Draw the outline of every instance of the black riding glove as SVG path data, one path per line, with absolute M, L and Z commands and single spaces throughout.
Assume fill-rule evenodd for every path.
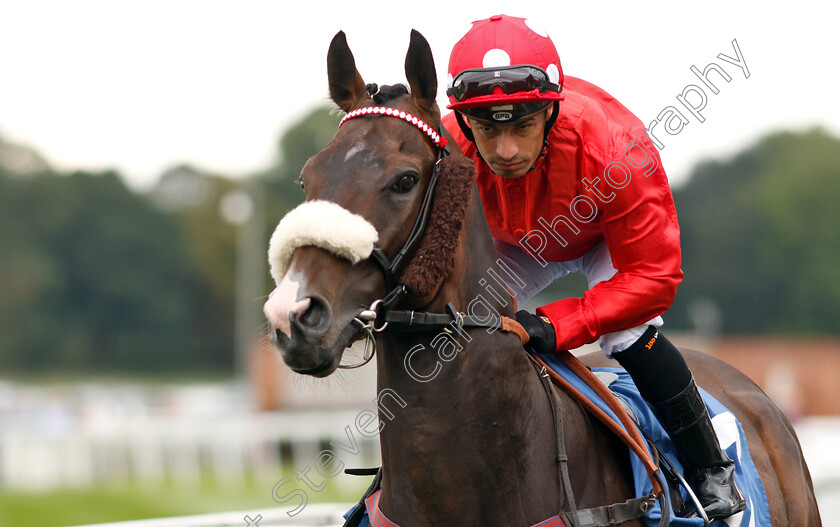
M 553 353 L 556 349 L 556 334 L 553 325 L 544 317 L 539 317 L 525 310 L 520 310 L 515 315 L 516 321 L 521 324 L 528 334 L 530 339 L 528 345 L 535 351 L 539 353 Z

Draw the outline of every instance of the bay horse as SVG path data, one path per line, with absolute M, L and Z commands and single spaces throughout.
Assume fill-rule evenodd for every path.
M 441 332 L 441 324 L 414 324 L 414 315 L 425 320 L 479 318 L 490 312 L 512 318 L 515 308 L 511 294 L 491 279 L 502 276 L 469 161 L 456 151 L 445 156 L 438 105 L 436 72 L 429 44 L 414 30 L 404 64 L 409 87 L 365 85 L 342 31 L 334 37 L 327 55 L 330 98 L 348 115 L 329 144 L 306 163 L 299 177 L 306 194 L 303 212 L 286 215 L 271 240 L 270 255 L 276 288 L 264 306 L 271 338 L 288 367 L 301 374 L 324 377 L 339 369 L 345 348 L 363 336 L 376 350 L 377 390 L 395 400 L 386 419 L 380 407 L 381 481 L 379 509 L 398 526 L 460 525 L 505 526 L 533 525 L 569 508 L 566 492 L 571 490 L 579 509 L 623 502 L 634 495 L 627 447 L 567 394 L 559 393 L 556 417 L 539 376 L 516 334 L 463 324 Z M 765 489 L 774 526 L 821 526 L 810 476 L 793 429 L 783 414 L 754 383 L 726 363 L 696 351 L 682 350 L 698 382 L 739 418 Z M 558 476 L 554 418 L 562 420 L 569 475 L 567 483 Z M 382 312 L 399 308 L 412 318 L 386 324 Z M 599 353 L 583 358 L 591 366 L 609 364 Z M 645 525 L 638 518 L 623 525 Z

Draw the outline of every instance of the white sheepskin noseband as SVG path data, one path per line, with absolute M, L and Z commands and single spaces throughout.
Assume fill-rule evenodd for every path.
M 279 223 L 270 240 L 268 253 L 271 275 L 278 286 L 288 270 L 292 256 L 296 248 L 304 246 L 317 246 L 349 261 L 354 264 L 370 256 L 374 244 L 378 239 L 378 233 L 375 227 L 360 215 L 355 214 L 332 202 L 320 200 L 312 200 L 301 204 L 286 214 Z

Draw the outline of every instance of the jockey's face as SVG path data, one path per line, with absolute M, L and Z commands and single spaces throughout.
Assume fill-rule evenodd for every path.
M 523 176 L 530 170 L 538 158 L 542 150 L 546 120 L 551 116 L 552 108 L 550 107 L 535 114 L 511 123 L 499 123 L 482 120 L 467 116 L 467 121 L 473 133 L 476 145 L 483 159 L 497 175 L 507 178 L 514 178 Z

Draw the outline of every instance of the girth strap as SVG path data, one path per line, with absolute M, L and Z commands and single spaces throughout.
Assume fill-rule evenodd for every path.
M 574 523 L 570 517 L 570 513 L 565 513 L 566 519 L 570 526 L 575 527 L 608 527 L 618 525 L 624 522 L 644 516 L 650 508 L 654 505 L 656 498 L 652 495 L 630 499 L 624 502 L 610 505 L 585 509 L 577 511 L 578 521 Z

